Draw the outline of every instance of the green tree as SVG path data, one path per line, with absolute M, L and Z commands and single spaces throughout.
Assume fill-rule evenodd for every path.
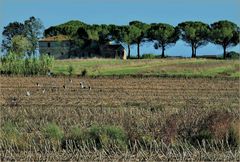
M 191 46 L 192 50 L 192 58 L 195 58 L 196 56 L 196 51 L 199 47 L 207 45 L 209 38 L 210 29 L 209 25 L 206 24 L 198 21 L 186 21 L 188 22 L 184 22 L 177 25 L 179 26 L 177 27 L 181 34 L 181 39 L 187 43 L 187 44 Z
M 227 53 L 226 51 L 228 47 L 235 46 L 238 44 L 239 44 L 240 38 L 240 29 L 237 25 L 232 22 L 226 20 L 224 21 L 219 21 L 212 24 L 211 25 L 211 42 L 218 45 L 222 46 L 224 52 L 223 53 L 223 58 L 225 59 L 227 55 Z
M 130 31 L 130 27 L 128 26 L 124 26 L 123 31 L 123 41 L 127 44 L 128 50 L 128 58 L 132 57 L 131 56 L 131 46 L 133 43 L 133 38 L 131 36 Z
M 43 29 L 44 29 L 43 24 L 39 18 L 31 17 L 30 17 L 28 21 L 27 19 L 24 23 L 24 33 L 25 35 L 31 43 L 31 46 L 30 53 L 34 55 L 36 52 L 36 50 L 38 46 L 38 39 L 39 39 L 41 35 L 42 37 Z
M 3 38 L 2 43 L 2 52 L 8 52 L 10 50 L 12 42 L 11 42 L 13 37 L 17 35 L 24 35 L 24 24 L 17 22 L 12 22 L 14 23 L 9 23 L 8 25 L 4 27 L 4 29 L 2 33 Z
M 129 37 L 131 41 L 132 39 L 132 43 L 137 44 L 137 54 L 139 60 L 140 58 L 140 47 L 141 43 L 145 41 L 147 39 L 145 39 L 147 35 L 146 34 L 149 27 L 150 26 L 146 24 L 139 21 L 133 21 L 129 23 L 130 27 L 129 28 Z
M 25 37 L 21 35 L 17 35 L 13 37 L 11 43 L 10 51 L 11 51 L 17 54 L 18 57 L 24 57 L 26 53 L 32 49 L 32 45 L 29 40 Z
M 80 21 L 76 20 L 71 20 L 73 21 L 66 22 L 66 23 L 55 26 L 52 26 L 45 30 L 44 32 L 44 36 L 55 36 L 60 34 L 64 35 L 73 36 L 77 33 L 77 30 L 81 27 L 88 28 L 86 27 L 90 26 Z
M 178 39 L 179 39 L 179 35 L 177 30 L 172 26 L 168 24 L 164 24 L 160 23 L 161 24 L 151 24 L 151 26 L 148 31 L 148 36 L 151 40 L 156 41 L 154 45 L 154 46 L 156 49 L 160 48 L 162 52 L 162 58 L 164 57 L 165 49 L 169 46 L 175 44 Z
M 128 48 L 128 58 L 130 58 L 131 49 L 130 48 L 131 44 L 133 44 L 133 42 L 130 36 L 131 36 L 130 33 L 130 29 L 129 31 L 130 27 L 128 26 L 113 26 L 113 24 L 110 28 L 110 33 L 112 34 L 110 34 L 112 38 L 114 41 L 126 44 Z

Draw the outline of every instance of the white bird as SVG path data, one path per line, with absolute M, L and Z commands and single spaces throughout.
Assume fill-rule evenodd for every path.
M 80 86 L 83 90 L 85 88 L 83 82 L 80 82 Z
M 45 93 L 45 89 L 43 89 L 42 93 L 44 94 Z
M 69 79 L 69 82 L 72 83 L 72 79 Z
M 14 96 L 11 100 L 11 106 L 17 106 L 17 98 L 15 97 Z
M 40 84 L 38 83 L 35 84 L 39 87 L 40 87 Z
M 30 92 L 28 90 L 26 93 L 27 96 L 30 96 Z

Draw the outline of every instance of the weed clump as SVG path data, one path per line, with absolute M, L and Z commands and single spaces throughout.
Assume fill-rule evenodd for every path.
M 124 130 L 119 127 L 106 125 L 93 125 L 95 126 L 91 126 L 86 132 L 86 138 L 89 140 L 93 140 L 98 148 L 106 147 L 109 148 L 115 148 L 115 146 L 121 149 L 122 149 L 126 148 L 127 144 L 127 139 Z
M 72 75 L 74 71 L 74 67 L 71 65 L 69 65 L 67 70 L 69 74 L 69 76 L 73 76 Z
M 87 76 L 87 70 L 85 68 L 83 71 L 82 69 L 81 76 Z
M 45 138 L 55 141 L 60 141 L 63 137 L 64 133 L 63 135 L 63 132 L 57 124 L 53 123 L 48 123 L 43 129 L 43 133 L 45 137 Z

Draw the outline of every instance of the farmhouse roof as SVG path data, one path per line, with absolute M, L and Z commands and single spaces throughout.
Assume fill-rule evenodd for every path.
M 71 40 L 69 36 L 65 35 L 57 35 L 55 36 L 46 37 L 44 38 L 39 40 L 40 42 L 44 42 L 59 41 L 66 41 Z

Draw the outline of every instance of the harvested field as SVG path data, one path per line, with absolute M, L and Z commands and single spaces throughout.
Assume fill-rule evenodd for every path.
M 5 139 L 3 129 L 1 130 L 0 143 L 1 160 L 82 160 L 86 159 L 99 160 L 107 160 L 111 159 L 122 160 L 190 160 L 218 160 L 222 159 L 229 160 L 240 160 L 239 149 L 234 148 L 229 143 L 229 148 L 225 147 L 225 133 L 229 131 L 227 130 L 219 133 L 218 129 L 227 129 L 229 125 L 219 125 L 223 120 L 227 123 L 236 123 L 240 116 L 239 105 L 240 98 L 239 94 L 240 88 L 238 79 L 208 78 L 193 78 L 189 79 L 181 78 L 158 78 L 154 77 L 142 78 L 134 78 L 130 77 L 120 78 L 71 78 L 71 80 L 67 77 L 60 78 L 46 77 L 0 77 L 0 84 L 1 128 L 4 128 L 6 124 L 10 122 L 15 125 L 23 142 L 16 141 L 12 144 Z M 47 143 L 42 133 L 42 129 L 48 123 L 55 123 L 60 127 L 64 134 L 64 138 L 69 137 L 72 127 L 77 126 L 83 130 L 87 129 L 94 125 L 113 125 L 121 128 L 127 133 L 128 147 L 128 151 L 123 151 L 105 148 L 91 150 L 86 147 L 75 150 L 68 149 L 64 150 L 61 142 L 57 144 Z M 199 140 L 199 146 L 194 145 L 193 137 L 197 131 L 188 133 L 193 135 L 187 135 L 186 130 L 193 129 L 198 130 L 206 120 L 210 116 L 217 119 L 212 121 L 212 127 L 206 130 L 213 130 L 213 139 L 221 143 L 224 147 L 218 146 L 204 152 L 206 146 L 202 146 Z M 180 142 L 188 139 L 188 146 L 184 144 L 180 146 Z M 144 148 L 142 143 L 143 139 L 147 139 L 147 143 Z M 80 82 L 83 82 L 85 88 L 81 88 Z M 209 148 L 214 147 L 209 141 Z M 27 153 L 30 157 L 24 157 Z M 28 91 L 31 95 L 26 95 Z M 228 115 L 218 115 L 222 113 Z M 135 147 L 134 142 L 137 142 Z

